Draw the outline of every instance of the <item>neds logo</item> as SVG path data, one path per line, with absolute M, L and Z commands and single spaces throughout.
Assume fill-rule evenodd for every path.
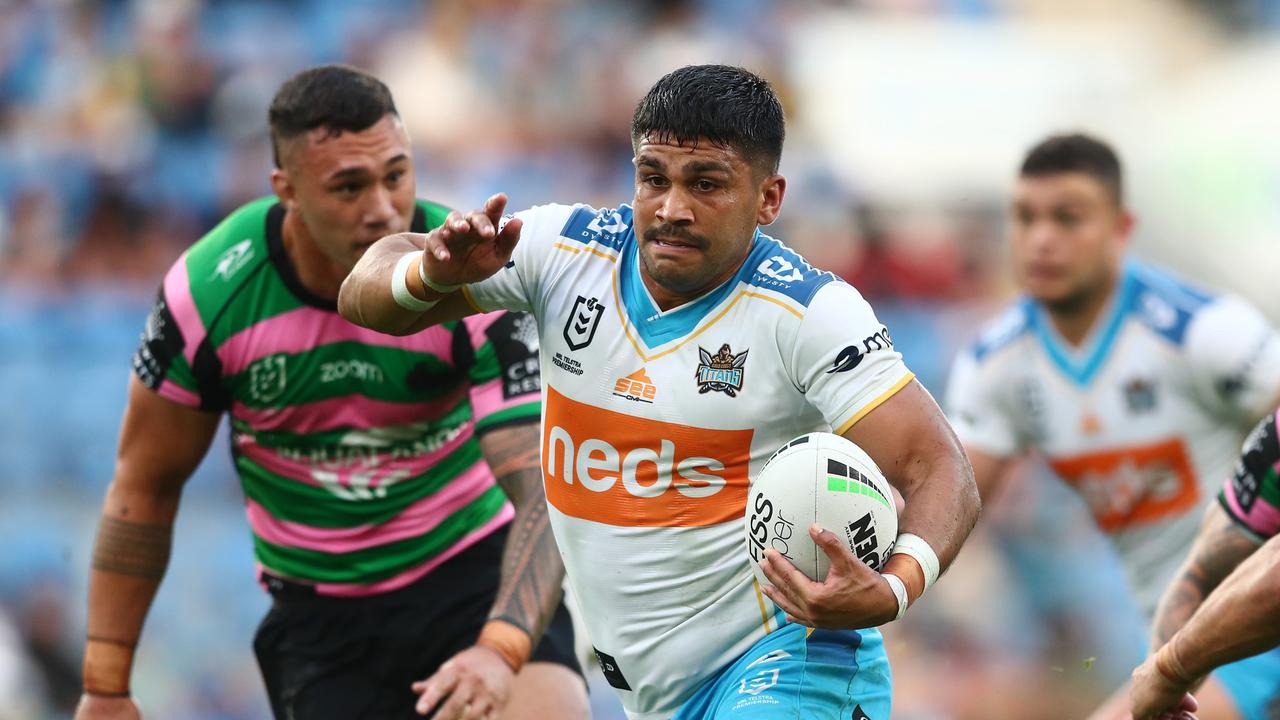
M 548 388 L 542 455 L 546 495 L 551 504 L 566 515 L 611 525 L 657 527 L 712 525 L 740 518 L 745 507 L 752 430 L 714 430 L 645 419 L 576 402 L 558 393 L 554 388 Z

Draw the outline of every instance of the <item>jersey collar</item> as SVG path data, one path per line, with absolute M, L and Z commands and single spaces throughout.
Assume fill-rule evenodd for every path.
M 1029 298 L 1025 300 L 1030 324 L 1042 347 L 1053 364 L 1067 377 L 1080 386 L 1087 386 L 1093 379 L 1110 353 L 1125 319 L 1133 303 L 1137 288 L 1132 261 L 1126 261 L 1119 285 L 1109 301 L 1109 305 L 1102 313 L 1082 345 L 1078 348 L 1071 347 L 1057 332 L 1043 307 Z

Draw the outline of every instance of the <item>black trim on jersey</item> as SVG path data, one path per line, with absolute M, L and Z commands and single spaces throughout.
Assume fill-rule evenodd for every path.
M 531 333 L 535 332 L 528 324 L 536 321 L 526 313 L 506 312 L 485 330 L 486 337 L 494 349 L 501 374 L 502 398 L 506 400 L 525 395 L 541 395 L 539 355 L 536 343 L 533 349 L 519 335 L 526 330 Z
M 162 384 L 174 360 L 182 354 L 185 344 L 181 331 L 168 307 L 162 283 L 142 331 L 139 346 L 133 355 L 133 369 L 143 384 L 156 391 Z
M 208 411 L 224 411 L 230 409 L 231 397 L 222 381 L 222 364 L 207 336 L 205 340 L 198 346 L 193 358 L 192 371 L 195 377 L 201 401 L 200 409 Z
M 474 384 L 469 375 L 471 368 L 475 361 L 475 349 L 471 342 L 469 330 L 462 320 L 456 321 L 452 333 L 451 349 L 454 365 L 460 377 L 469 385 Z
M 288 255 L 283 242 L 283 226 L 286 210 L 282 204 L 276 203 L 267 212 L 265 234 L 269 258 L 286 287 L 300 300 L 307 305 L 330 311 L 337 312 L 336 300 L 331 300 L 318 296 L 305 287 Z M 410 232 L 427 232 L 425 210 L 415 201 L 413 216 L 410 225 Z
M 265 234 L 269 258 L 277 273 L 288 290 L 306 305 L 335 312 L 337 311 L 336 301 L 323 298 L 311 292 L 301 281 L 289 257 L 283 242 L 283 224 L 287 210 L 279 203 L 275 203 L 267 212 Z
M 1217 503 L 1232 522 L 1235 528 L 1243 534 L 1260 544 L 1267 542 L 1270 538 L 1262 536 L 1249 526 L 1247 522 L 1236 514 L 1225 497 L 1224 493 L 1220 492 L 1217 497 Z

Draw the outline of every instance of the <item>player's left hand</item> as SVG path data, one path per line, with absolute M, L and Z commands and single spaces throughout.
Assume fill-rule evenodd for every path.
M 514 675 L 509 665 L 493 650 L 480 646 L 474 646 L 459 653 L 445 663 L 429 678 L 412 684 L 412 690 L 420 695 L 415 709 L 419 715 L 428 715 L 438 706 L 434 720 L 496 720 L 508 701 Z
M 1198 703 L 1188 691 L 1188 686 L 1174 683 L 1158 670 L 1154 652 L 1145 662 L 1133 671 L 1130 692 L 1131 713 L 1134 720 L 1195 720 L 1194 712 L 1198 709 Z
M 766 549 L 760 565 L 772 585 L 762 585 L 763 592 L 786 613 L 787 620 L 813 628 L 854 629 L 878 626 L 893 620 L 897 614 L 897 600 L 886 580 L 877 572 L 858 559 L 832 532 L 814 524 L 809 527 L 810 536 L 830 559 L 830 567 L 824 582 L 813 582 L 776 550 Z

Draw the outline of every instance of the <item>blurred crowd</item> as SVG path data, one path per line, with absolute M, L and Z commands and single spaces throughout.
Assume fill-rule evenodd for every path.
M 631 197 L 629 121 L 634 102 L 657 77 L 682 63 L 715 61 L 746 65 L 774 81 L 791 116 L 783 169 L 791 184 L 776 234 L 871 297 L 913 370 L 939 397 L 952 353 L 1010 288 L 1001 245 L 1003 198 L 988 189 L 953 188 L 942 200 L 876 192 L 882 172 L 850 162 L 823 140 L 825 87 L 815 91 L 802 63 L 814 26 L 830 17 L 925 19 L 959 28 L 1000 27 L 1014 17 L 1056 12 L 1038 0 L 661 0 L 590 2 L 567 0 L 0 0 L 0 397 L 0 720 L 68 716 L 78 695 L 87 567 L 98 504 L 109 480 L 131 353 L 159 278 L 181 251 L 236 205 L 270 192 L 266 107 L 280 81 L 309 64 L 344 61 L 373 71 L 390 84 L 413 141 L 420 196 L 467 208 L 500 189 L 519 207 L 546 202 L 618 203 Z M 1140 657 L 1142 636 L 1112 559 L 1066 492 L 1028 467 L 1025 482 L 993 506 L 956 569 L 906 625 L 889 633 L 899 684 L 897 717 L 912 720 L 1078 717 Z M 136 680 L 139 699 L 155 718 L 265 718 L 266 709 L 248 642 L 267 601 L 252 581 L 251 546 L 227 452 L 214 452 L 191 484 L 176 535 L 174 561 L 144 636 Z M 1186 1 L 1167 4 L 1239 44 L 1270 35 L 1280 18 L 1280 0 Z M 621 717 L 603 685 L 593 695 L 599 718 Z M 986 174 L 1011 178 L 1012 167 L 999 163 Z M 1080 1 L 1079 13 L 1116 4 Z M 906 151 L 904 163 L 928 160 Z

